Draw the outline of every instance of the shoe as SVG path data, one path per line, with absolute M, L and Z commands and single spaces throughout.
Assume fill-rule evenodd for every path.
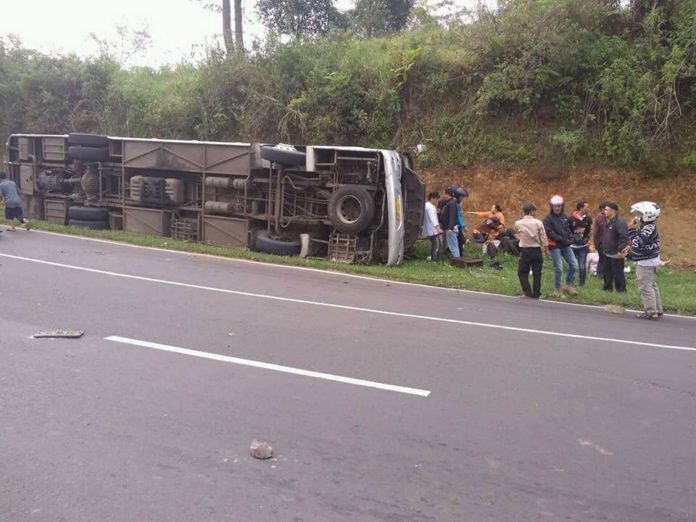
M 25 228 L 26 231 L 30 231 L 31 230 L 31 226 L 29 222 L 27 220 L 24 224 Z
M 430 256 L 429 256 L 425 259 L 428 261 L 432 261 L 432 257 Z
M 654 320 L 658 320 L 660 317 L 658 313 L 654 312 L 649 313 L 647 312 L 641 312 L 636 314 L 636 317 L 640 319 Z
M 570 295 L 577 295 L 577 290 L 571 285 L 567 285 L 563 287 L 562 288 L 562 292 L 564 292 Z
M 660 318 L 664 316 L 664 312 L 657 312 L 657 316 Z

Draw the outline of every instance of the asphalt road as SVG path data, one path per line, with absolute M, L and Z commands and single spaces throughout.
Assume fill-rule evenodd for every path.
M 696 320 L 670 316 L 656 323 L 608 314 L 597 308 L 422 287 L 306 270 L 145 249 L 43 233 L 18 231 L 0 236 L 0 471 L 0 521 L 341 521 L 534 521 L 538 520 L 629 521 L 696 520 Z M 48 329 L 82 329 L 86 336 L 73 340 L 31 339 L 32 333 Z M 261 462 L 248 454 L 253 439 L 270 442 L 277 456 Z M 147 343 L 196 351 L 184 354 L 143 346 Z M 130 339 L 135 345 L 105 339 L 114 336 Z

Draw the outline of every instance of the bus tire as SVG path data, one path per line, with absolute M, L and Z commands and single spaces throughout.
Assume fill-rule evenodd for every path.
M 274 146 L 261 146 L 261 157 L 266 160 L 288 166 L 303 166 L 306 162 L 306 153 L 299 151 L 282 149 Z
M 68 144 L 71 146 L 79 146 L 97 148 L 107 148 L 109 143 L 107 137 L 102 135 L 79 133 L 70 133 L 68 136 Z
M 90 147 L 75 145 L 77 146 L 70 146 L 68 150 L 68 157 L 73 160 L 94 161 L 94 162 L 101 161 L 105 161 L 109 159 L 109 152 L 107 147 Z
M 366 188 L 358 186 L 345 185 L 334 191 L 328 201 L 328 217 L 333 225 L 339 232 L 353 234 L 358 234 L 367 228 L 374 218 L 376 207 L 374 198 Z
M 281 255 L 296 255 L 300 253 L 302 245 L 300 240 L 287 240 L 273 237 L 266 231 L 258 231 L 255 240 L 255 249 L 262 252 Z
M 85 220 L 71 219 L 67 222 L 69 226 L 80 227 L 84 228 L 102 230 L 106 230 L 110 228 L 109 221 L 93 221 Z
M 71 206 L 68 210 L 68 216 L 71 220 L 96 221 L 108 221 L 109 217 L 110 209 L 102 207 Z

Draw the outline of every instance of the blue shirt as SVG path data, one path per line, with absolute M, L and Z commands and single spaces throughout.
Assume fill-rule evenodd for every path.
M 457 208 L 457 223 L 460 229 L 462 229 L 466 227 L 463 217 L 461 204 L 457 202 L 456 206 Z
M 13 181 L 9 180 L 5 180 L 0 183 L 0 195 L 3 199 L 7 208 L 22 208 L 22 200 L 17 190 L 17 186 Z

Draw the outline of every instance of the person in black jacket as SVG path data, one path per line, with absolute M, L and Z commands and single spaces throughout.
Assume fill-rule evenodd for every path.
M 607 218 L 601 239 L 601 243 L 607 261 L 603 273 L 604 284 L 603 291 L 613 291 L 615 287 L 617 292 L 626 292 L 626 284 L 624 271 L 626 252 L 626 248 L 628 245 L 628 227 L 624 218 L 618 215 L 619 207 L 617 203 L 613 202 L 607 202 L 604 211 Z
M 554 271 L 554 295 L 559 298 L 563 292 L 573 294 L 577 293 L 573 286 L 574 276 L 578 268 L 578 264 L 570 246 L 572 242 L 572 236 L 569 218 L 564 213 L 564 200 L 562 196 L 556 195 L 550 199 L 550 213 L 544 218 L 543 222 L 548 240 L 549 252 L 553 261 Z M 563 259 L 568 266 L 565 286 L 561 287 L 561 278 L 563 270 Z
M 458 215 L 456 196 L 456 188 L 452 187 L 448 187 L 445 192 L 444 203 L 441 208 L 439 219 L 441 228 L 444 232 L 446 244 L 452 256 L 456 258 L 460 257 L 459 247 L 457 238 L 458 230 L 458 224 L 457 213 Z

